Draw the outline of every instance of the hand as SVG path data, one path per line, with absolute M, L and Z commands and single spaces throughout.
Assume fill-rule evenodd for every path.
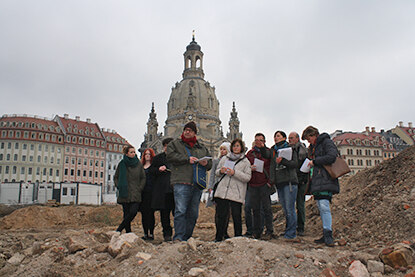
M 263 148 L 265 145 L 266 144 L 262 141 L 260 141 L 258 142 L 260 146 L 259 147 L 259 148 Z
M 159 171 L 162 172 L 166 170 L 167 169 L 166 166 L 162 165 L 164 166 L 160 166 L 159 169 Z
M 192 156 L 190 157 L 189 158 L 189 162 L 190 164 L 194 164 L 198 159 L 198 158 Z
M 212 189 L 208 189 L 209 195 L 213 190 Z
M 308 167 L 310 167 L 314 166 L 314 164 L 312 160 L 311 160 L 308 165 Z
M 206 166 L 208 162 L 207 160 L 206 160 L 199 161 L 199 164 L 203 165 L 201 166 Z
M 235 172 L 233 169 L 228 168 L 227 173 L 227 175 L 232 176 L 236 173 Z
M 226 173 L 228 168 L 224 167 L 222 167 L 220 171 L 223 175 L 224 174 Z
M 282 157 L 277 157 L 276 159 L 276 163 L 279 164 L 281 163 L 282 159 Z
M 251 165 L 251 171 L 256 171 L 256 165 Z

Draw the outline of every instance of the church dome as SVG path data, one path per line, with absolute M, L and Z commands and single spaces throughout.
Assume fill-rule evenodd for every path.
M 187 51 L 195 50 L 197 51 L 201 51 L 201 49 L 200 45 L 198 45 L 194 38 L 194 36 L 192 40 L 190 43 L 186 48 Z

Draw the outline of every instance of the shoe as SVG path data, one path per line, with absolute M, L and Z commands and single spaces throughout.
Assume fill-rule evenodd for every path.
M 330 230 L 323 230 L 324 244 L 325 242 L 326 246 L 333 247 L 334 245 L 334 241 L 332 235 L 332 231 Z
M 169 242 L 172 241 L 172 237 L 168 235 L 166 235 L 165 237 L 164 235 L 164 240 L 165 242 Z
M 264 240 L 271 240 L 273 238 L 273 234 L 271 233 L 266 233 L 265 235 L 261 236 L 261 239 Z
M 260 240 L 258 239 L 261 239 L 261 234 L 254 234 L 253 233 L 252 238 Z
M 149 238 L 150 237 L 146 234 L 142 237 L 140 237 L 144 240 L 148 240 Z
M 223 241 L 223 239 L 215 239 L 214 241 L 215 243 Z
M 325 243 L 324 236 L 323 236 L 320 238 L 313 241 L 318 244 L 322 244 Z
M 248 238 L 252 238 L 253 236 L 253 234 L 249 232 L 246 232 L 243 236 Z
M 173 240 L 173 243 L 178 243 L 182 242 L 182 240 L 177 238 Z
M 304 236 L 304 230 L 298 230 L 297 232 L 297 236 Z
M 154 240 L 154 236 L 155 235 L 152 234 L 148 235 L 148 240 L 154 241 L 152 240 Z
M 227 234 L 225 234 L 224 237 L 224 239 L 229 239 L 231 237 Z

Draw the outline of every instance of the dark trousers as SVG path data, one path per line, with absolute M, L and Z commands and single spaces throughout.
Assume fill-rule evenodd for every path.
M 242 219 L 241 215 L 242 207 L 242 203 L 232 201 L 227 199 L 215 198 L 216 206 L 216 212 L 218 216 L 218 221 L 216 233 L 216 240 L 219 241 L 223 240 L 227 226 L 226 222 L 229 215 L 229 211 L 231 211 L 234 225 L 234 236 L 242 236 Z
M 154 210 L 151 207 L 152 193 L 150 192 L 143 191 L 142 194 L 142 201 L 140 205 L 140 211 L 142 215 L 142 226 L 144 231 L 144 235 L 154 234 L 155 222 Z
M 261 207 L 264 211 L 264 218 L 266 229 L 267 234 L 273 234 L 272 212 L 271 207 L 270 192 L 269 188 L 267 184 L 259 187 L 249 187 L 250 193 L 250 199 L 249 201 L 253 211 L 253 234 L 260 237 L 262 230 L 261 211 Z
M 123 211 L 123 220 L 117 229 L 117 231 L 121 232 L 125 229 L 126 232 L 129 233 L 131 232 L 131 223 L 132 221 L 135 217 L 138 211 L 140 203 L 136 202 L 131 202 L 129 203 L 122 203 Z
M 246 195 L 245 203 L 244 207 L 245 217 L 245 222 L 247 229 L 246 234 L 249 235 L 253 235 L 254 233 L 253 220 L 253 213 L 252 206 L 250 202 L 251 200 L 250 191 L 250 187 L 248 187 Z M 262 203 L 261 206 L 260 214 L 261 218 L 261 224 L 260 233 L 262 233 L 264 228 L 265 223 L 264 218 L 264 209 Z
M 165 202 L 166 200 L 165 206 L 166 208 L 160 210 L 160 217 L 163 230 L 163 236 L 166 237 L 171 237 L 172 235 L 172 228 L 170 222 L 170 216 L 171 212 L 174 216 L 174 198 L 173 193 L 167 193 L 165 197 Z
M 228 233 L 227 229 L 228 231 L 228 227 L 230 218 L 230 213 L 229 211 L 227 219 L 225 224 L 226 224 L 224 236 L 227 237 L 229 237 Z M 215 226 L 219 225 L 218 224 L 218 214 L 215 210 Z
M 296 201 L 297 221 L 297 230 L 300 231 L 304 231 L 305 225 L 305 197 L 306 183 L 303 183 L 298 185 L 298 189 Z

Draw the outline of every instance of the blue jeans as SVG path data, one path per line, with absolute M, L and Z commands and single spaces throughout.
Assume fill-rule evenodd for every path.
M 323 229 L 326 230 L 332 231 L 332 220 L 330 208 L 330 201 L 327 199 L 319 199 L 321 200 L 317 200 L 317 203 L 319 210 L 323 226 Z
M 191 237 L 198 217 L 200 200 L 201 199 L 202 191 L 195 186 L 186 184 L 174 184 L 174 198 L 175 202 L 174 225 L 174 229 L 175 233 L 173 239 L 174 240 L 178 239 L 182 241 L 187 241 Z
M 285 233 L 284 237 L 288 239 L 296 238 L 297 218 L 295 204 L 297 196 L 298 187 L 297 183 L 287 183 L 285 184 L 278 184 L 277 189 L 278 193 L 278 197 L 283 209 L 286 220 L 286 226 Z

